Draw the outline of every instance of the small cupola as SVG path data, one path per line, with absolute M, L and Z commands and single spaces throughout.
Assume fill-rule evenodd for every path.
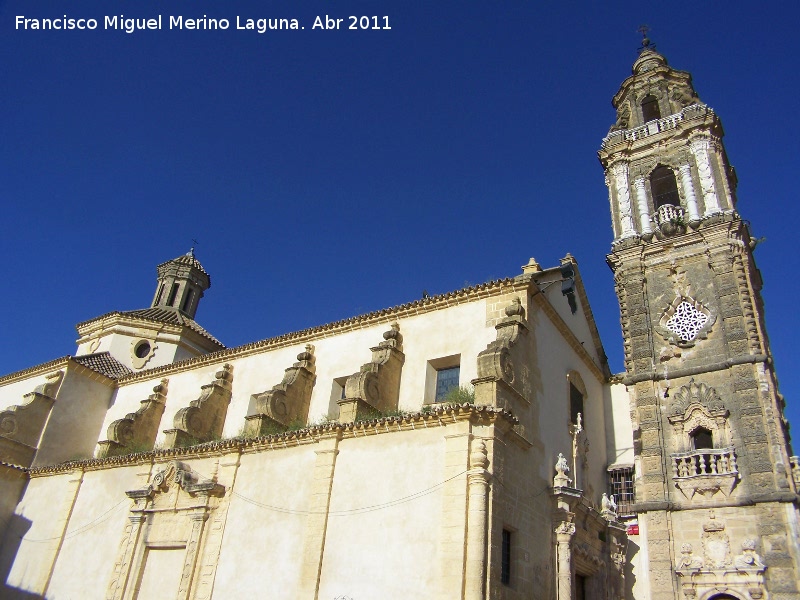
M 194 255 L 194 248 L 185 254 L 157 266 L 158 283 L 151 307 L 173 308 L 179 310 L 190 318 L 194 319 L 200 299 L 211 284 L 209 275 Z

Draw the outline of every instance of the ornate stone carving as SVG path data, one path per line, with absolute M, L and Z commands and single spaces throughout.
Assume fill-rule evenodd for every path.
M 402 336 L 399 330 L 399 324 L 395 323 L 383 335 L 384 341 L 372 349 L 372 361 L 361 366 L 360 371 L 350 376 L 345 383 L 345 398 L 337 402 L 340 408 L 339 421 L 344 422 L 352 422 L 361 416 L 396 410 L 399 398 L 399 386 L 402 368 L 406 357 L 402 351 Z
M 628 179 L 628 165 L 624 162 L 620 162 L 613 165 L 611 168 L 619 211 L 619 217 L 621 230 L 620 237 L 625 238 L 636 235 L 636 230 L 633 217 Z
M 570 522 L 561 522 L 555 529 L 554 531 L 556 535 L 563 536 L 573 536 L 576 531 L 576 527 L 574 523 Z
M 693 555 L 693 549 L 692 545 L 688 543 L 684 543 L 681 547 L 681 555 L 677 562 L 676 570 L 680 570 L 699 569 L 703 567 L 703 558 Z
M 489 344 L 486 349 L 479 353 L 477 361 L 478 377 L 470 382 L 475 386 L 476 403 L 496 406 L 509 409 L 520 400 L 528 403 L 527 392 L 529 385 L 529 351 L 526 338 L 528 331 L 524 308 L 519 298 L 515 298 L 505 310 L 507 316 L 496 325 L 497 339 Z
M 168 389 L 168 379 L 162 379 L 160 383 L 153 388 L 153 393 L 141 402 L 141 406 L 136 412 L 127 414 L 125 418 L 112 421 L 107 430 L 107 439 L 98 443 L 98 458 L 152 450 L 158 433 L 158 429 L 165 407 L 166 396 Z
M 0 411 L 0 460 L 20 466 L 27 467 L 32 464 L 42 433 L 55 400 L 64 372 L 59 370 L 46 376 L 46 381 L 35 388 L 33 392 L 23 395 L 23 404 L 11 406 L 4 410 Z
M 613 494 L 609 496 L 603 492 L 601 500 L 601 514 L 607 521 L 617 521 L 617 510 L 618 508 Z
M 692 347 L 699 339 L 706 339 L 716 320 L 716 316 L 700 302 L 688 296 L 679 294 L 665 311 L 655 328 L 658 333 L 671 344 L 681 347 Z
M 284 430 L 294 423 L 306 425 L 308 417 L 311 395 L 315 381 L 315 365 L 314 348 L 311 344 L 305 346 L 305 351 L 298 354 L 296 363 L 286 369 L 282 382 L 268 391 L 251 395 L 255 413 L 246 417 L 245 431 L 247 435 L 263 435 Z
M 710 139 L 706 137 L 700 136 L 693 138 L 690 142 L 690 148 L 695 160 L 704 200 L 705 206 L 704 216 L 709 216 L 713 214 L 721 212 L 719 204 L 708 152 L 711 145 Z
M 766 566 L 760 556 L 755 552 L 756 548 L 756 540 L 747 538 L 742 542 L 742 554 L 737 555 L 734 560 L 734 566 L 739 570 L 747 570 L 751 569 L 760 570 L 764 570 Z
M 174 485 L 191 495 L 202 494 L 220 496 L 225 493 L 225 487 L 212 479 L 200 479 L 191 469 L 188 465 L 176 460 L 169 463 L 154 475 L 146 487 L 127 491 L 126 495 L 133 500 L 146 499 L 152 499 L 154 495 L 168 492 Z
M 732 561 L 730 553 L 730 545 L 729 538 L 725 530 L 725 522 L 716 519 L 713 509 L 710 513 L 709 519 L 703 526 L 702 540 L 704 552 L 704 564 L 707 569 L 719 569 L 731 565 Z
M 566 457 L 560 452 L 555 466 L 556 474 L 553 481 L 554 487 L 569 487 L 572 481 L 566 474 L 570 471 Z
M 165 430 L 167 447 L 171 448 L 209 441 L 220 437 L 222 432 L 232 391 L 233 371 L 232 365 L 225 364 L 220 371 L 216 372 L 212 383 L 200 387 L 202 391 L 200 398 L 191 402 L 190 406 L 180 409 L 175 415 L 173 422 L 174 429 Z
M 692 377 L 688 384 L 684 385 L 672 394 L 672 402 L 669 409 L 670 422 L 684 421 L 689 418 L 688 409 L 694 404 L 698 404 L 708 410 L 710 416 L 718 416 L 725 417 L 728 413 L 721 399 L 715 389 L 702 382 L 696 383 Z M 715 429 L 718 425 L 712 425 Z M 679 420 L 678 417 L 685 417 Z

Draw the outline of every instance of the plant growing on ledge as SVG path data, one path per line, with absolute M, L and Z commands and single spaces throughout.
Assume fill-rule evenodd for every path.
M 446 403 L 459 404 L 475 404 L 475 391 L 473 386 L 469 385 L 459 386 L 450 389 L 445 396 L 443 400 Z

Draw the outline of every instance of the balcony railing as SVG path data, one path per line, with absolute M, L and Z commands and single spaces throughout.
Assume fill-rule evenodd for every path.
M 684 217 L 684 208 L 670 204 L 661 205 L 656 212 L 654 218 L 658 225 L 669 222 L 674 223 L 683 223 Z
M 672 455 L 673 461 L 673 477 L 677 479 L 707 475 L 727 475 L 738 474 L 735 452 L 732 447 L 723 449 L 703 449 Z
M 734 448 L 724 448 L 722 449 L 703 449 L 672 455 L 673 479 L 677 486 L 690 501 L 696 493 L 710 497 L 720 491 L 726 496 L 730 495 L 739 477 Z
M 603 148 L 611 146 L 627 141 L 635 141 L 665 131 L 676 128 L 680 122 L 686 120 L 710 113 L 714 113 L 713 109 L 704 104 L 695 104 L 684 108 L 680 112 L 658 120 L 654 120 L 637 127 L 625 130 L 614 132 L 605 137 L 602 143 Z

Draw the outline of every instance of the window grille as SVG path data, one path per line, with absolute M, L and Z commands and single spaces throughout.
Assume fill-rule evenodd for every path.
M 617 506 L 617 514 L 620 516 L 632 516 L 637 514 L 631 509 L 635 501 L 634 488 L 634 467 L 623 467 L 614 469 L 609 471 L 609 493 L 614 495 Z
M 457 388 L 459 386 L 460 366 L 457 366 L 449 368 L 437 370 L 435 402 L 441 402 L 445 400 L 449 391 L 453 388 Z

